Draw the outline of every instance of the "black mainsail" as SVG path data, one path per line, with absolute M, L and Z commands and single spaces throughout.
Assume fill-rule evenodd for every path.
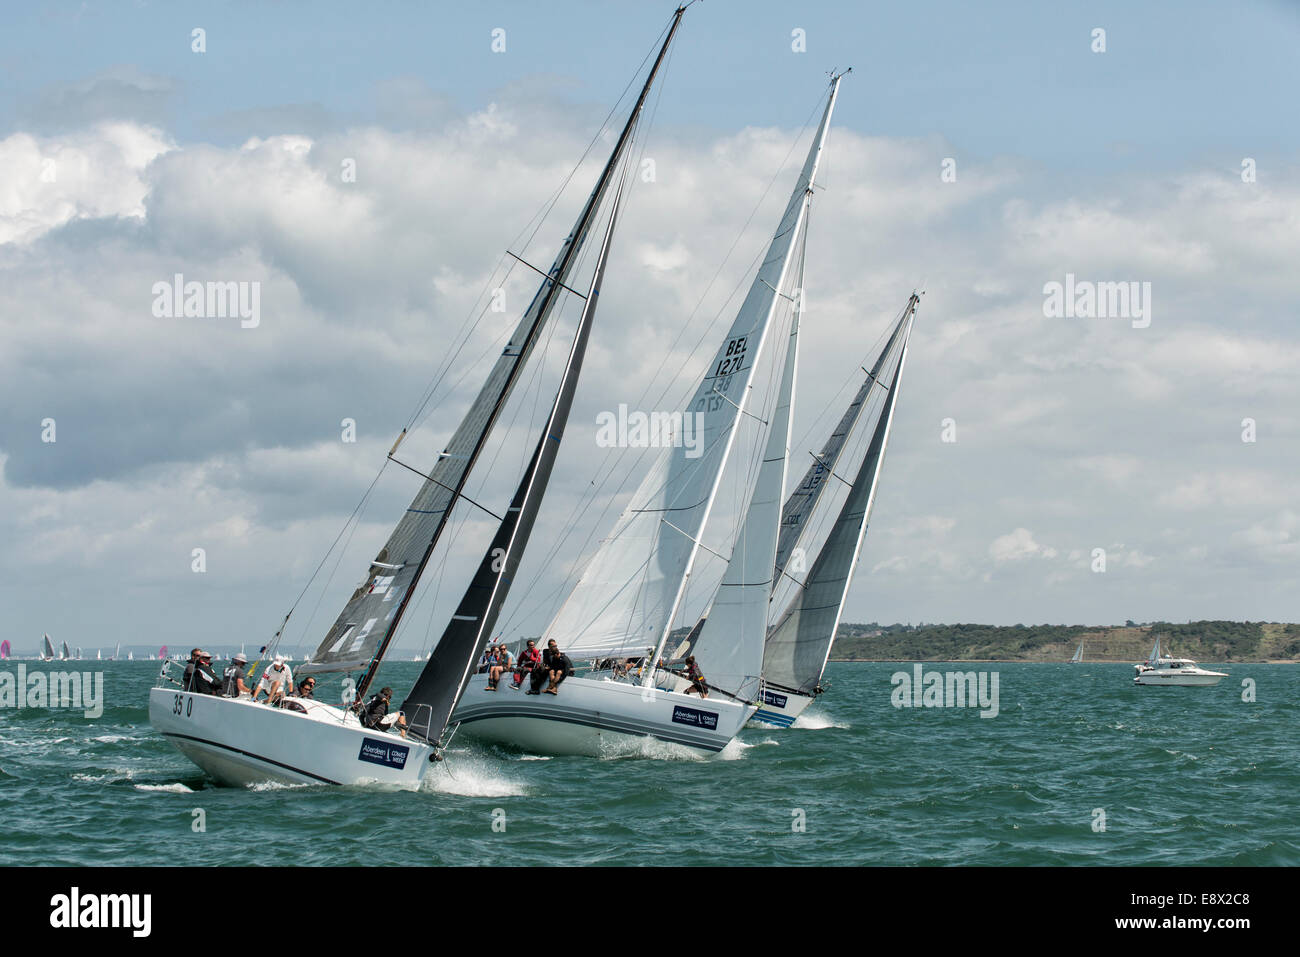
M 613 199 L 609 223 L 602 243 L 591 285 L 551 413 L 533 456 L 508 509 L 484 555 L 473 578 L 411 692 L 401 706 L 412 732 L 436 743 L 441 736 L 471 674 L 474 665 L 486 647 L 525 550 L 557 456 L 574 397 L 599 296 L 622 193 L 621 183 Z
M 592 193 L 542 283 L 472 405 L 392 534 L 371 564 L 365 580 L 353 594 L 312 657 L 311 663 L 298 668 L 299 674 L 366 669 L 355 693 L 362 695 L 370 683 L 392 639 L 432 553 L 447 524 L 453 506 L 462 493 L 470 473 L 566 286 L 583 244 L 628 145 L 652 85 L 679 26 L 685 7 L 678 8 L 637 100 Z

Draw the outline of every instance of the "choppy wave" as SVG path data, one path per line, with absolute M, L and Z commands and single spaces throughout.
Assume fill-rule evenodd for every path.
M 597 758 L 507 752 L 458 737 L 445 762 L 429 767 L 419 793 L 309 784 L 219 788 L 150 727 L 144 703 L 157 666 L 144 662 L 114 664 L 104 716 L 97 721 L 69 711 L 0 712 L 0 858 L 13 863 L 174 864 L 179 847 L 195 866 L 234 863 L 222 840 L 190 841 L 191 811 L 205 809 L 209 834 L 238 833 L 288 849 L 303 863 L 326 865 L 519 864 L 641 864 L 900 865 L 1183 864 L 1271 866 L 1300 864 L 1300 822 L 1287 813 L 1300 782 L 1300 738 L 1294 732 L 1300 670 L 1234 665 L 1269 691 L 1249 705 L 1229 686 L 1158 695 L 1133 685 L 1129 666 L 1090 666 L 1086 682 L 1070 669 L 1001 664 L 999 716 L 982 720 L 975 709 L 893 707 L 890 678 L 894 665 L 832 664 L 833 688 L 788 729 L 748 729 L 714 759 L 650 739 L 633 739 Z M 382 679 L 396 688 L 410 686 L 419 664 L 386 664 Z M 498 808 L 509 832 L 492 830 Z M 1106 831 L 1093 830 L 1098 813 L 1105 814 Z

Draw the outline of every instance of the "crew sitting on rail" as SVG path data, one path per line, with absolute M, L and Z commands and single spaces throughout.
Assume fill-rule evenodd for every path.
M 287 693 L 292 693 L 294 688 L 291 670 L 282 655 L 276 655 L 272 665 L 264 671 L 258 684 L 253 693 L 252 699 L 255 703 L 263 690 L 267 691 L 267 703 L 274 705 L 279 703 L 280 699 Z
M 485 690 L 490 691 L 498 691 L 498 684 L 502 675 L 511 670 L 512 662 L 512 657 L 504 645 L 498 645 L 495 650 L 495 656 L 490 663 L 489 677 Z
M 535 695 L 540 693 L 540 688 L 543 680 L 549 678 L 549 683 L 544 693 L 558 695 L 558 685 L 567 677 L 575 673 L 571 660 L 559 650 L 556 640 L 550 639 L 547 648 L 543 653 L 543 659 L 541 667 L 533 669 L 530 690 L 525 693 Z
M 519 656 L 511 688 L 516 690 L 522 685 L 524 678 L 532 673 L 541 666 L 543 657 L 534 640 L 530 639 L 526 643 L 526 647 Z

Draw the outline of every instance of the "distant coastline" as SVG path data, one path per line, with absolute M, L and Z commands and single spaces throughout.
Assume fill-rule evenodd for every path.
M 1059 663 L 1067 661 L 1082 642 L 1085 663 L 1132 663 L 1146 658 L 1157 635 L 1172 654 L 1205 662 L 1232 663 L 1300 663 L 1300 623 L 1206 621 L 1183 623 L 1155 622 L 1144 623 L 1126 622 L 1124 626 L 935 624 L 840 624 L 831 661 L 895 662 L 940 661 Z

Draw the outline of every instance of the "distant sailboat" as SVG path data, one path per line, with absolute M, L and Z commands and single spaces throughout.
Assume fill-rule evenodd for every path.
M 157 657 L 160 660 L 165 660 L 168 656 L 168 649 L 166 645 L 163 645 L 158 652 Z
M 0 659 L 9 659 L 11 647 L 9 640 L 0 641 Z
M 134 655 L 132 651 L 128 652 L 127 660 L 130 661 L 134 661 Z
M 68 644 L 65 640 L 61 645 L 59 660 L 72 660 L 73 656 Z
M 55 659 L 55 651 L 49 635 L 45 634 L 43 638 L 43 643 L 40 658 L 44 661 L 50 661 Z
M 120 652 L 121 646 L 119 641 L 115 647 L 115 648 L 112 660 L 119 660 L 121 656 L 120 657 Z
M 1078 663 L 1083 663 L 1084 642 L 1082 640 L 1078 648 L 1069 662 L 1073 664 Z

